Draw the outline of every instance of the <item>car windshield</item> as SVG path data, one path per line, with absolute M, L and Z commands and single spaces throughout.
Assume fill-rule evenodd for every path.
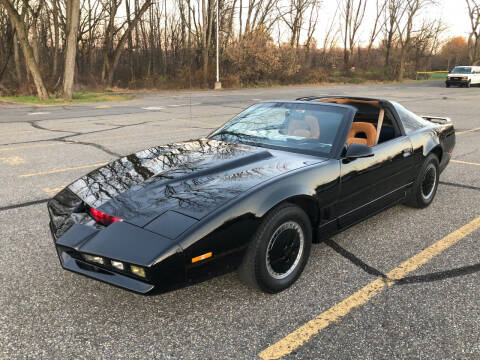
M 471 74 L 471 67 L 454 67 L 451 73 L 456 74 Z
M 274 148 L 326 156 L 331 154 L 335 141 L 340 129 L 345 122 L 345 118 L 350 110 L 345 107 L 328 105 L 324 104 L 283 102 L 268 102 L 254 105 L 244 111 L 213 133 L 210 137 L 225 141 L 246 143 L 261 147 Z

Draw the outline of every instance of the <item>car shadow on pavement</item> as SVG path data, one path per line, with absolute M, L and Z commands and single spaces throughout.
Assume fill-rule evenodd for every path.
M 432 273 L 421 275 L 413 276 L 409 276 L 396 280 L 388 279 L 394 281 L 394 285 L 403 285 L 416 283 L 431 282 L 467 275 L 480 271 L 480 263 L 476 264 Z M 342 247 L 334 241 L 330 239 L 326 239 L 324 243 L 342 256 L 367 273 L 378 277 L 387 278 L 386 274 L 373 267 Z

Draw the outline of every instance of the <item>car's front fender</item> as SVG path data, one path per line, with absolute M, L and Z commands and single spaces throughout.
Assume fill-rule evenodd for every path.
M 179 240 L 179 245 L 183 250 L 187 259 L 210 252 L 228 252 L 245 247 L 250 241 L 252 236 L 265 214 L 279 204 L 293 198 L 307 198 L 320 205 L 332 203 L 337 196 L 340 164 L 338 160 L 329 160 L 324 162 L 304 167 L 267 181 L 251 189 L 247 192 L 223 205 L 197 223 L 197 224 L 185 232 Z

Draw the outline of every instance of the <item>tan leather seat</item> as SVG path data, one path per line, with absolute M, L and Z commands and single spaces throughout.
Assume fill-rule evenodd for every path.
M 304 119 L 300 119 L 292 120 L 288 123 L 288 128 L 287 133 L 291 136 L 296 136 L 308 138 L 313 138 L 318 139 L 320 136 L 320 130 L 319 126 L 318 121 L 315 117 L 310 115 L 306 115 Z
M 356 143 L 363 144 L 371 147 L 375 145 L 376 137 L 376 131 L 375 126 L 370 123 L 364 122 L 353 122 L 347 138 L 347 144 Z M 356 137 L 360 133 L 365 133 L 366 138 Z

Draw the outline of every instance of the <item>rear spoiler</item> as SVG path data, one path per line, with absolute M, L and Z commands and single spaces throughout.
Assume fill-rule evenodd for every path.
M 424 119 L 434 123 L 441 124 L 447 124 L 451 123 L 451 119 L 447 117 L 428 116 L 427 116 L 420 116 Z

